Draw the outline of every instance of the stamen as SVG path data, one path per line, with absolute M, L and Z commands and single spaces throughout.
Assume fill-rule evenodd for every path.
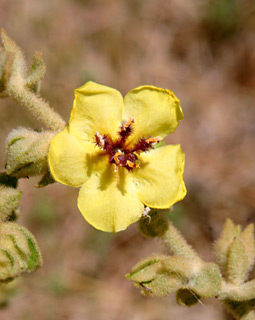
M 131 168 L 133 168 L 135 165 L 136 164 L 128 160 L 127 161 L 127 165 Z
M 130 127 L 133 122 L 134 124 L 134 119 L 131 115 L 130 118 L 129 117 L 128 121 L 126 121 L 123 125 L 123 126 L 122 130 L 125 131 Z
M 128 120 L 128 121 L 122 123 L 122 124 L 120 128 L 119 135 L 119 139 L 117 143 L 122 149 L 127 139 L 131 134 L 133 130 L 132 125 L 132 124 L 135 121 L 133 117 L 131 116 Z
M 140 168 L 140 165 L 137 163 L 135 163 L 135 168 Z
M 161 141 L 163 140 L 159 137 L 154 137 L 156 138 L 150 138 L 144 139 L 146 138 L 141 138 L 134 146 L 131 150 L 131 152 L 137 152 L 135 153 L 140 154 L 142 152 L 148 151 L 149 149 L 153 149 L 153 144 Z
M 120 161 L 118 157 L 123 154 L 119 151 L 115 153 L 114 156 L 114 160 L 117 165 L 120 164 Z
M 126 161 L 127 166 L 131 168 L 131 169 L 135 168 L 139 168 L 139 164 L 137 163 L 135 163 L 129 160 Z
M 155 143 L 157 143 L 163 140 L 159 137 L 154 137 L 156 138 L 150 138 L 146 139 L 146 143 L 150 144 Z
M 102 150 L 106 149 L 105 148 L 105 139 L 103 139 L 103 136 L 99 134 L 98 130 L 95 135 L 96 141 L 96 145 Z
M 159 136 L 154 138 L 153 137 L 141 138 L 137 142 L 133 147 L 129 146 L 126 142 L 128 137 L 132 134 L 133 130 L 132 124 L 136 121 L 131 115 L 127 121 L 123 122 L 118 133 L 118 140 L 112 140 L 110 136 L 106 134 L 102 135 L 97 131 L 95 135 L 95 144 L 102 150 L 104 150 L 103 154 L 108 154 L 109 158 L 109 163 L 114 166 L 115 173 L 119 167 L 123 167 L 129 171 L 140 167 L 139 161 L 139 157 L 140 153 L 145 152 L 149 150 L 154 148 L 154 144 L 159 142 L 162 140 Z

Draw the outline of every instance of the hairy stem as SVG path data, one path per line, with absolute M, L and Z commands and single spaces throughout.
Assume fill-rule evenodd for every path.
M 163 234 L 162 238 L 167 249 L 176 255 L 185 257 L 193 260 L 199 263 L 202 263 L 202 261 L 198 254 L 195 251 L 186 241 L 180 233 L 173 225 L 172 223 L 168 226 L 168 230 Z
M 28 89 L 24 87 L 22 79 L 14 78 L 10 80 L 8 87 L 8 91 L 11 97 L 16 101 L 26 108 L 32 113 L 34 117 L 43 122 L 46 128 L 55 131 L 59 131 L 63 129 L 66 124 L 59 114 L 54 111 L 53 110 L 46 101 L 45 101 L 39 96 L 35 94 Z

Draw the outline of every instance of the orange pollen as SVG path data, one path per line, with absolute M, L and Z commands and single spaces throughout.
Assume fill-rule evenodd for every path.
M 128 160 L 127 161 L 127 165 L 131 168 L 132 168 L 136 165 L 134 163 Z
M 118 153 L 117 151 L 114 155 L 114 160 L 117 165 L 120 163 L 119 158 L 118 160 L 118 156 L 122 155 L 122 153 L 118 151 Z
M 160 137 L 156 137 L 154 138 L 150 138 L 146 139 L 146 143 L 149 143 L 147 144 L 152 143 L 157 143 L 161 141 L 162 139 Z
M 123 129 L 125 132 L 127 128 L 131 126 L 132 123 L 134 123 L 134 118 L 131 116 L 128 121 L 124 124 Z
M 131 162 L 132 161 L 127 160 L 127 165 L 131 168 L 139 168 L 139 164 Z

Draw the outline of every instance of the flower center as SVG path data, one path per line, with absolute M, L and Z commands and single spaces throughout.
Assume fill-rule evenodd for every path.
M 133 130 L 133 124 L 135 121 L 133 117 L 130 117 L 128 121 L 123 122 L 118 133 L 118 138 L 116 142 L 114 142 L 109 135 L 102 135 L 98 132 L 96 132 L 95 137 L 95 143 L 100 149 L 105 151 L 109 156 L 109 162 L 117 167 L 119 166 L 124 167 L 129 171 L 133 170 L 135 168 L 139 168 L 139 154 L 154 148 L 154 145 L 162 140 L 160 137 L 151 138 L 153 137 L 143 138 L 139 139 L 135 145 L 131 146 L 127 146 L 126 142 L 128 137 L 132 134 Z

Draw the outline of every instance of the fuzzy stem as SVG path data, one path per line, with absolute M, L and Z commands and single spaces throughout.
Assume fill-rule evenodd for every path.
M 66 125 L 65 121 L 61 117 L 61 116 L 50 108 L 49 104 L 45 101 L 39 96 L 33 93 L 28 89 L 24 87 L 22 79 L 12 78 L 8 85 L 8 91 L 11 97 L 16 101 L 26 108 L 32 113 L 34 117 L 43 122 L 44 125 L 49 129 L 55 131 L 61 131 Z
M 222 284 L 222 288 L 220 293 L 217 297 L 221 300 L 226 299 L 243 302 L 241 301 L 247 301 L 253 299 L 255 299 L 255 279 L 252 280 L 247 282 L 240 285 L 236 285 L 223 281 Z
M 190 245 L 189 246 L 183 237 L 178 230 L 174 227 L 172 223 L 170 223 L 168 229 L 164 234 L 162 238 L 167 249 L 173 253 L 175 255 L 186 257 L 186 258 L 191 259 L 199 263 L 203 263 L 202 259 L 199 256 Z
M 252 309 L 251 305 L 249 305 L 249 302 L 236 302 L 228 300 L 226 300 L 225 302 L 224 300 L 224 305 L 227 311 L 237 320 L 255 320 L 255 313 Z
M 241 320 L 255 320 L 255 315 L 254 311 L 250 311 L 250 312 L 246 314 L 246 315 L 241 318 Z

